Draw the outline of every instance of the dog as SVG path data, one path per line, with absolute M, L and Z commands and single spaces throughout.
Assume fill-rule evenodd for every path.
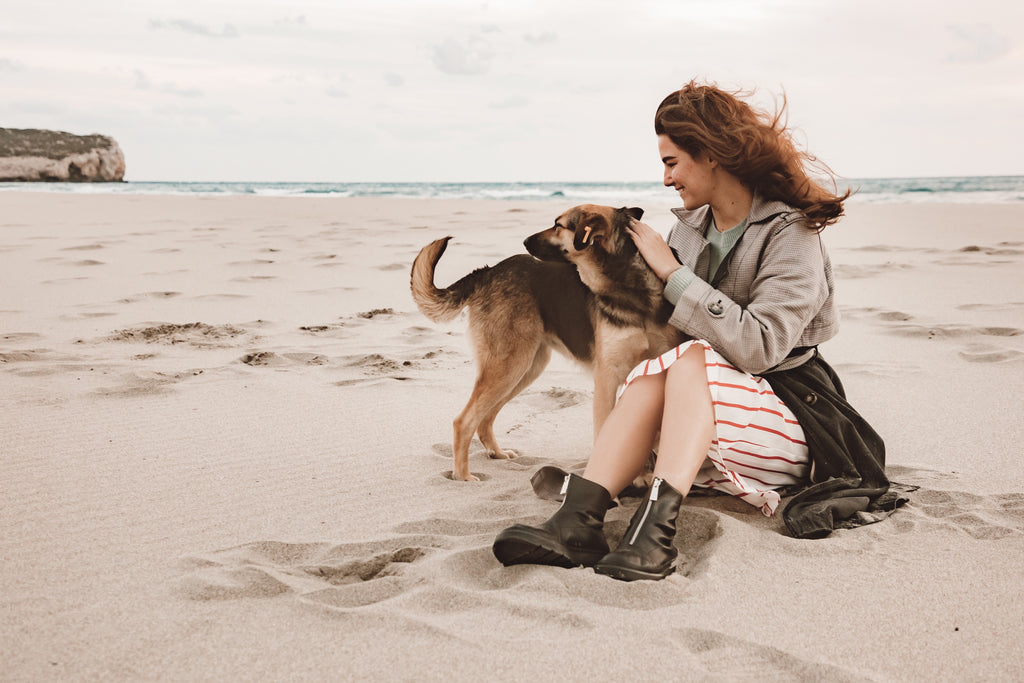
M 593 430 L 595 438 L 615 403 L 616 390 L 637 362 L 661 354 L 681 341 L 680 333 L 668 324 L 672 308 L 663 297 L 663 282 L 648 268 L 627 230 L 631 219 L 642 217 L 643 209 L 586 204 L 569 209 L 557 218 L 552 227 L 530 236 L 523 242 L 530 255 L 514 255 L 490 267 L 478 268 L 443 290 L 434 284 L 434 271 L 451 237 L 436 240 L 420 250 L 411 269 L 411 292 L 422 314 L 437 322 L 451 320 L 467 307 L 469 311 L 469 332 L 477 364 L 477 377 L 468 403 L 453 422 L 453 480 L 477 481 L 468 469 L 468 450 L 475 432 L 493 459 L 514 457 L 515 453 L 499 448 L 492 425 L 502 407 L 532 383 L 545 370 L 553 349 L 593 370 L 594 379 Z

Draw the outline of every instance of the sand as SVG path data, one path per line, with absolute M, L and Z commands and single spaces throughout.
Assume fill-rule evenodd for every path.
M 905 507 L 881 523 L 802 542 L 736 498 L 690 498 L 680 515 L 678 572 L 661 582 L 621 583 L 582 568 L 500 567 L 489 550 L 494 534 L 512 522 L 545 520 L 556 505 L 533 496 L 528 478 L 541 465 L 579 466 L 589 455 L 591 384 L 586 372 L 561 358 L 497 418 L 499 440 L 521 454 L 515 461 L 489 460 L 475 441 L 469 462 L 480 483 L 451 482 L 451 420 L 467 398 L 474 372 L 463 319 L 437 326 L 418 313 L 408 293 L 408 269 L 419 248 L 438 236 L 455 236 L 437 271 L 439 283 L 522 250 L 521 241 L 566 208 L 556 203 L 232 197 L 212 198 L 3 192 L 0 206 L 0 680 L 610 680 L 1016 680 L 1024 663 L 1024 430 L 1020 397 L 1024 388 L 1024 205 L 850 205 L 847 219 L 825 233 L 836 269 L 844 329 L 821 350 L 844 378 L 851 399 L 887 440 L 890 477 L 915 489 Z M 623 532 L 635 499 L 608 512 L 612 542 Z M 647 222 L 664 231 L 672 224 L 666 206 L 648 206 Z

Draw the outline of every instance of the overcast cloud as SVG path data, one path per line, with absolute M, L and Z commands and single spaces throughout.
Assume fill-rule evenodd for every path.
M 696 76 L 733 88 L 755 89 L 754 102 L 771 109 L 784 89 L 790 103 L 789 121 L 811 150 L 845 177 L 1023 174 L 1020 138 L 1024 132 L 1024 3 L 1001 0 L 949 3 L 932 0 L 656 0 L 606 1 L 310 0 L 136 2 L 36 1 L 5 6 L 0 26 L 0 126 L 45 128 L 114 135 L 126 153 L 129 180 L 461 181 L 570 180 L 656 180 L 661 177 L 652 127 L 653 110 L 664 95 Z

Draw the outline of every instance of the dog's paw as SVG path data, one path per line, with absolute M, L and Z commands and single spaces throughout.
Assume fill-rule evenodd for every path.
M 487 455 L 492 459 L 513 459 L 519 457 L 519 453 L 517 451 L 510 449 L 487 449 Z
M 481 481 L 480 477 L 469 472 L 464 473 L 447 472 L 443 473 L 445 477 L 454 481 L 477 482 Z

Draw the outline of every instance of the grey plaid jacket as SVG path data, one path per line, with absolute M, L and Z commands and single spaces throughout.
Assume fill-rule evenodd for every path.
M 680 262 L 698 276 L 682 291 L 669 323 L 692 337 L 704 340 L 743 371 L 757 375 L 798 365 L 809 357 L 810 353 L 790 356 L 795 348 L 816 346 L 837 334 L 839 317 L 834 300 L 834 285 L 830 260 L 817 232 L 808 228 L 801 213 L 781 202 L 766 202 L 755 196 L 748 219 L 748 227 L 718 270 L 713 281 L 708 283 L 709 249 L 705 236 L 710 225 L 710 210 L 707 206 L 696 210 L 672 209 L 678 220 L 666 240 Z

